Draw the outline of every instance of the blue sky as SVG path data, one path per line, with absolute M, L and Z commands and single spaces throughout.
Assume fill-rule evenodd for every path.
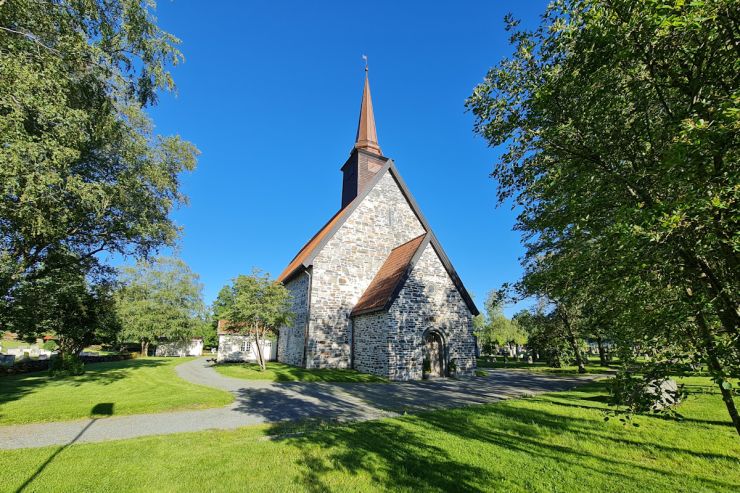
M 190 196 L 190 205 L 172 215 L 185 230 L 177 253 L 201 276 L 206 301 L 211 302 L 221 287 L 239 273 L 249 273 L 254 265 L 276 276 L 311 236 L 340 208 L 342 166 L 354 142 L 364 74 L 361 54 L 369 56 L 371 84 L 379 141 L 385 155 L 394 161 L 468 289 L 481 307 L 487 292 L 519 277 L 520 235 L 512 230 L 515 213 L 508 207 L 496 208 L 495 183 L 488 175 L 498 152 L 472 133 L 472 116 L 464 111 L 464 101 L 492 65 L 511 52 L 502 18 L 509 11 L 529 25 L 535 24 L 546 2 L 397 2 L 303 2 L 295 1 L 203 2 L 177 0 L 160 2 L 156 13 L 161 27 L 181 38 L 186 62 L 173 69 L 178 95 L 162 95 L 158 106 L 150 111 L 159 134 L 179 134 L 201 150 L 197 171 L 183 177 L 184 191 Z

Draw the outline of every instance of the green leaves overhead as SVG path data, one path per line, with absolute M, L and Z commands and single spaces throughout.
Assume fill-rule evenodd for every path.
M 179 230 L 169 217 L 171 210 L 187 201 L 180 189 L 179 173 L 195 169 L 197 149 L 177 136 L 167 137 L 156 135 L 144 108 L 155 103 L 157 91 L 175 88 L 168 68 L 182 60 L 176 38 L 156 27 L 152 2 L 136 0 L 16 0 L 0 4 L 0 137 L 3 143 L 0 149 L 0 305 L 10 306 L 20 285 L 54 274 L 48 267 L 50 256 L 63 256 L 76 268 L 99 269 L 98 253 L 103 252 L 144 256 L 161 246 L 175 243 Z
M 501 201 L 512 199 L 521 211 L 516 222 L 526 241 L 525 274 L 517 289 L 523 295 L 544 296 L 590 323 L 599 323 L 598 332 L 628 348 L 649 348 L 655 358 L 683 355 L 717 363 L 711 365 L 721 376 L 740 372 L 740 272 L 739 175 L 740 27 L 735 2 L 720 0 L 713 2 L 557 0 L 550 4 L 538 28 L 523 31 L 507 19 L 515 54 L 490 70 L 466 103 L 475 118 L 475 130 L 495 146 L 505 147 L 493 170 Z M 734 411 L 733 420 L 740 433 L 740 419 Z

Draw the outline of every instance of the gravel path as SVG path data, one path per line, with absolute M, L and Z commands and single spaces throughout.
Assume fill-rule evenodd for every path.
M 279 383 L 243 380 L 223 376 L 214 370 L 204 357 L 178 366 L 176 370 L 180 377 L 193 383 L 226 390 L 234 394 L 235 402 L 222 408 L 134 415 L 60 422 L 4 426 L 0 428 L 0 449 L 14 449 L 101 441 L 214 429 L 232 429 L 255 424 L 288 420 L 317 419 L 351 421 L 372 419 L 428 409 L 457 407 L 493 402 L 512 397 L 549 391 L 566 390 L 586 381 L 596 379 L 597 375 L 574 377 L 553 376 L 517 371 L 490 371 L 487 377 L 470 380 L 455 380 L 447 379 L 402 383 Z

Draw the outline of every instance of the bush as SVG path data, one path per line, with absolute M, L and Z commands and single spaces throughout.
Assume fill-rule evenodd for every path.
M 50 351 L 54 351 L 58 348 L 58 344 L 53 340 L 49 340 L 43 343 L 43 349 Z
M 609 380 L 610 404 L 617 407 L 622 406 L 626 407 L 626 412 L 631 414 L 660 413 L 679 416 L 673 408 L 678 403 L 687 396 L 683 385 L 677 386 L 675 382 L 664 376 L 656 376 L 649 373 L 644 375 L 636 375 L 622 371 Z
M 66 355 L 60 355 L 52 360 L 50 364 L 50 376 L 56 378 L 62 378 L 68 376 L 74 376 L 83 374 L 85 370 L 84 368 L 85 364 L 77 355 L 64 354 Z

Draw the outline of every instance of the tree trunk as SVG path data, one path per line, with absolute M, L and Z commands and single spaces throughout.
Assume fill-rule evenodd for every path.
M 257 326 L 255 324 L 254 328 L 253 333 L 255 340 L 255 344 L 258 364 L 259 364 L 262 371 L 266 371 L 266 366 L 264 362 L 263 355 L 262 347 L 260 345 L 261 334 Z
M 600 361 L 600 365 L 603 366 L 607 366 L 606 353 L 601 336 L 598 336 L 597 339 L 598 350 Z
M 141 344 L 140 352 L 140 356 L 143 357 L 145 357 L 146 356 L 145 351 L 145 342 L 143 339 L 140 344 Z
M 702 340 L 703 340 L 706 352 L 708 365 L 709 369 L 720 389 L 721 394 L 732 422 L 739 436 L 740 436 L 740 418 L 731 391 L 723 386 L 725 383 L 723 370 L 716 352 L 716 348 L 703 314 L 699 313 L 697 317 L 697 322 Z
M 578 373 L 586 373 L 585 363 L 579 347 L 578 346 L 577 340 L 573 331 L 570 324 L 569 319 L 562 308 L 559 311 L 561 319 L 563 322 L 566 329 L 567 338 L 572 350 L 573 350 L 578 368 Z

